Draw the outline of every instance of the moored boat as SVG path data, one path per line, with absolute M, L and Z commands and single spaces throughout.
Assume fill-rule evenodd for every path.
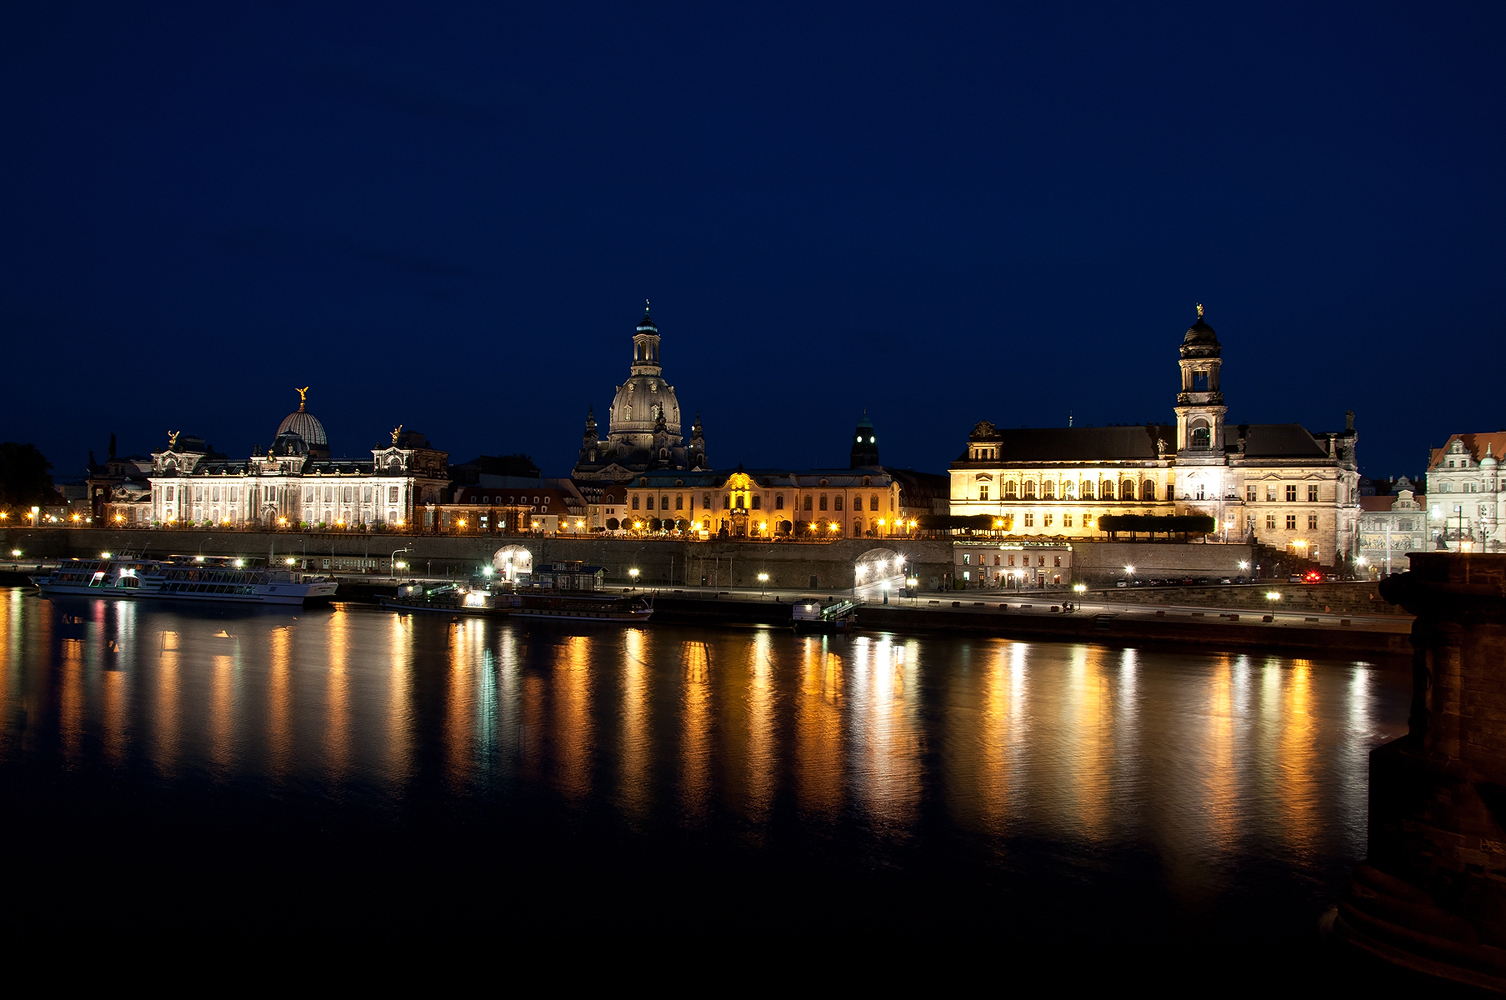
M 604 595 L 586 591 L 565 592 L 524 593 L 520 595 L 520 602 L 510 613 L 517 618 L 545 619 L 610 623 L 627 623 L 648 621 L 653 612 L 651 601 L 641 597 Z
M 792 625 L 796 630 L 827 631 L 848 631 L 856 628 L 856 603 L 849 600 L 817 597 L 801 597 L 794 602 L 792 612 Z
M 117 599 L 155 599 L 198 602 L 297 605 L 331 600 L 339 584 L 300 572 L 246 564 L 247 560 L 222 557 L 186 557 L 155 560 L 126 556 L 66 561 L 48 573 L 30 578 L 43 596 L 77 596 Z

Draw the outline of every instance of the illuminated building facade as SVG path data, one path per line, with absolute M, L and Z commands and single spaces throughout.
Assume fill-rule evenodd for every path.
M 801 539 L 856 537 L 885 537 L 906 532 L 900 518 L 900 487 L 893 477 L 879 470 L 738 470 L 734 471 L 689 473 L 658 471 L 645 473 L 604 493 L 602 503 L 603 527 L 612 532 L 674 532 L 701 537 L 755 538 L 795 537 Z
M 412 523 L 416 508 L 439 499 L 448 483 L 447 453 L 433 449 L 421 433 L 394 428 L 388 445 L 371 449 L 371 461 L 331 460 L 325 428 L 300 400 L 299 409 L 284 419 L 268 449 L 257 448 L 248 460 L 232 460 L 209 449 L 201 439 L 171 431 L 167 448 L 151 453 L 151 521 L 160 525 L 259 525 L 272 528 L 308 526 L 339 530 L 381 526 L 400 527 Z
M 681 412 L 674 387 L 664 380 L 660 360 L 660 334 L 647 308 L 632 337 L 632 358 L 629 378 L 618 387 L 609 411 L 607 436 L 600 439 L 593 409 L 588 412 L 579 455 L 571 477 L 578 480 L 624 481 L 637 472 L 660 469 L 697 471 L 706 467 L 706 443 L 698 415 L 693 425 L 688 446 L 682 433 Z
M 1506 430 L 1492 433 L 1455 434 L 1441 447 L 1432 451 L 1427 472 L 1428 511 L 1433 539 L 1442 541 L 1446 549 L 1453 551 L 1501 552 L 1506 549 L 1503 526 L 1506 521 L 1506 481 L 1499 468 L 1499 459 L 1506 446 Z
M 1406 554 L 1430 549 L 1426 498 L 1415 493 L 1409 480 L 1403 476 L 1393 484 L 1394 495 L 1380 496 L 1361 496 L 1360 540 L 1358 553 L 1365 561 L 1364 569 L 1369 576 L 1375 577 L 1408 571 L 1411 563 Z
M 1311 432 L 1296 424 L 1227 424 L 1220 383 L 1221 345 L 1199 306 L 1197 321 L 1184 334 L 1179 361 L 1181 387 L 1173 407 L 1176 423 L 1128 426 L 1006 429 L 980 421 L 969 436 L 966 450 L 951 467 L 951 512 L 955 515 L 991 515 L 1002 535 L 1099 538 L 1098 519 L 1107 514 L 1205 514 L 1214 517 L 1219 540 L 1262 543 L 1331 565 L 1337 552 L 1353 556 L 1357 545 L 1358 503 L 1357 435 L 1350 412 L 1343 432 Z

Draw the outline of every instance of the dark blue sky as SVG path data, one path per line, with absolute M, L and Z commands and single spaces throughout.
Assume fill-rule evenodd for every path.
M 199 434 L 234 456 L 266 443 L 304 384 L 337 454 L 361 455 L 398 423 L 424 431 L 454 459 L 525 450 L 551 475 L 569 472 L 588 403 L 601 415 L 627 371 L 630 332 L 648 297 L 663 335 L 663 360 L 688 418 L 701 411 L 714 465 L 845 465 L 848 433 L 866 406 L 888 463 L 942 471 L 980 418 L 1004 425 L 1170 421 L 1177 347 L 1201 300 L 1223 343 L 1229 420 L 1336 428 L 1355 409 L 1367 474 L 1414 473 L 1449 433 L 1502 427 L 1503 211 L 1506 6 L 1482 5 L 1020 5 L 1016 6 L 527 5 L 434 10 L 361 4 L 345 7 L 8 5 L 0 22 L 0 182 L 0 311 L 6 368 L 0 439 L 36 442 L 66 477 L 117 433 L 124 453 L 161 447 L 169 428 Z

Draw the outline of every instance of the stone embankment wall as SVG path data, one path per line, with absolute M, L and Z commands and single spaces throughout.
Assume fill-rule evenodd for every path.
M 1241 570 L 1240 563 L 1253 564 L 1252 546 L 1240 544 L 1157 542 L 1117 542 L 1073 541 L 1074 577 L 1091 586 L 1109 584 L 1125 577 L 1125 566 L 1134 566 L 1134 575 L 1140 579 L 1179 578 L 1186 576 L 1219 578 L 1251 575 L 1249 569 Z
M 331 559 L 330 571 L 359 572 L 353 561 L 366 561 L 373 575 L 387 575 L 394 549 L 409 548 L 397 558 L 408 563 L 410 575 L 468 575 L 491 563 L 493 554 L 503 546 L 518 545 L 530 551 L 536 567 L 554 562 L 579 561 L 606 568 L 608 583 L 629 583 L 629 568 L 639 568 L 639 586 L 664 587 L 700 583 L 703 576 L 709 586 L 750 588 L 759 586 L 758 573 L 768 573 L 767 587 L 838 589 L 853 587 L 856 564 L 876 550 L 901 556 L 913 566 L 923 588 L 932 588 L 950 569 L 950 542 L 900 539 L 851 539 L 825 543 L 697 542 L 678 540 L 607 538 L 551 538 L 513 535 L 456 536 L 282 532 L 230 532 L 163 530 L 81 529 L 6 530 L 0 533 L 0 558 L 21 547 L 26 559 L 95 556 L 102 551 L 145 553 L 150 557 L 197 554 L 281 559 L 292 556 L 314 571 L 325 570 L 324 559 Z
M 1311 584 L 1268 584 L 1195 587 L 1132 587 L 1090 591 L 1084 597 L 1089 600 L 1154 605 L 1171 605 L 1224 608 L 1266 612 L 1285 612 L 1306 611 L 1347 615 L 1379 615 L 1411 617 L 1404 608 L 1391 604 L 1380 597 L 1378 584 L 1373 582 L 1354 582 Z M 1280 593 L 1279 600 L 1271 600 L 1266 595 L 1271 592 Z

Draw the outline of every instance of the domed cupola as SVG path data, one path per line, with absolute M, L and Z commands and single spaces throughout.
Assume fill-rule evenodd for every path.
M 1186 331 L 1181 347 L 1181 357 L 1219 357 L 1222 351 L 1214 329 L 1205 322 L 1203 305 L 1198 304 L 1196 322 Z
M 298 410 L 288 415 L 281 423 L 276 433 L 275 438 L 282 438 L 286 435 L 296 435 L 307 447 L 307 453 L 316 460 L 327 460 L 330 454 L 326 432 L 319 420 L 306 410 L 306 397 L 308 386 L 298 390 L 300 397 L 300 404 Z

